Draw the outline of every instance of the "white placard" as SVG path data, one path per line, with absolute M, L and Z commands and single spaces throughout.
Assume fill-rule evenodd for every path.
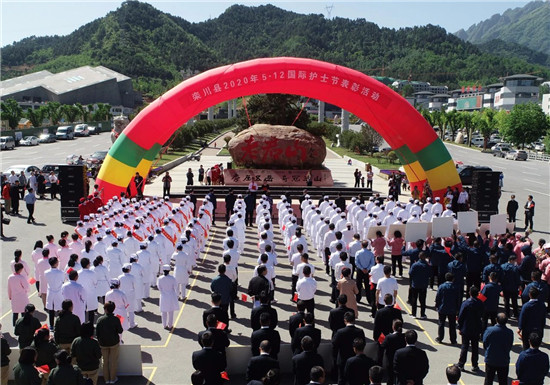
M 506 233 L 507 215 L 505 214 L 496 214 L 490 216 L 490 231 L 492 235 L 497 235 L 504 234 Z
M 427 222 L 428 226 L 427 233 L 427 238 L 433 237 L 432 236 L 432 222 Z
M 367 238 L 370 239 L 375 239 L 376 237 L 376 233 L 377 231 L 381 231 L 384 236 L 386 231 L 387 226 L 370 226 L 367 234 Z
M 415 242 L 419 239 L 425 240 L 427 238 L 428 228 L 428 223 L 416 222 L 418 223 L 407 223 L 406 226 L 405 238 L 406 242 Z
M 394 223 L 389 226 L 388 233 L 388 237 L 393 239 L 395 231 L 400 231 L 403 237 L 405 235 L 406 231 L 406 225 L 401 223 Z
M 432 227 L 432 237 L 449 237 L 453 235 L 454 221 L 452 217 L 437 217 L 433 218 Z
M 507 230 L 511 233 L 513 233 L 515 229 L 516 223 L 517 222 L 512 222 L 514 223 L 507 223 L 506 226 Z
M 469 211 L 467 212 L 458 212 L 458 225 L 459 229 L 462 234 L 473 233 L 477 230 L 478 226 L 478 211 Z

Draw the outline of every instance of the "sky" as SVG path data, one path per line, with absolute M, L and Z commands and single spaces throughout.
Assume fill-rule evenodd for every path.
M 309 1 L 273 1 L 269 3 L 287 10 L 304 14 L 321 14 L 332 17 L 341 17 L 353 19 L 362 18 L 375 23 L 382 27 L 397 28 L 430 24 L 439 25 L 452 33 L 462 28 L 466 29 L 470 26 L 507 9 L 524 6 L 528 1 L 501 0 L 477 1 L 468 0 L 460 1 L 430 0 L 421 2 L 409 0 L 394 1 L 388 0 L 383 2 L 371 0 L 353 2 L 334 0 L 329 2 Z M 1 29 L 0 46 L 4 46 L 29 36 L 66 35 L 78 28 L 117 9 L 121 3 L 112 1 L 24 0 L 0 0 Z M 185 19 L 191 22 L 198 22 L 217 17 L 233 4 L 242 4 L 255 6 L 268 3 L 253 1 L 201 1 L 171 0 L 159 1 L 149 0 L 157 9 Z

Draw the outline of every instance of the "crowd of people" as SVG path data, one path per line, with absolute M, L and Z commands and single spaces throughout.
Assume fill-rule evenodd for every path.
M 275 204 L 268 195 L 256 190 L 226 199 L 226 229 L 221 262 L 210 284 L 212 307 L 204 311 L 202 322 L 205 329 L 198 336 L 202 349 L 193 353 L 193 384 L 221 384 L 224 380 L 231 319 L 236 318 L 235 301 L 239 299 L 239 270 L 245 242 L 257 242 L 246 238 L 246 227 L 256 228 L 258 255 L 256 267 L 241 299 L 250 296 L 254 304 L 250 317 L 250 359 L 245 377 L 248 384 L 277 384 L 280 378 L 278 357 L 281 345 L 277 309 L 271 305 L 283 299 L 277 293 L 277 266 L 281 263 L 291 266 L 291 299 L 297 311 L 288 319 L 295 384 L 321 383 L 332 378 L 341 385 L 372 383 L 421 384 L 429 369 L 428 354 L 416 346 L 417 335 L 414 330 L 403 330 L 403 313 L 397 304 L 398 291 L 406 291 L 413 317 L 426 318 L 426 295 L 429 288 L 437 291 L 438 343 L 443 343 L 447 327 L 451 345 L 457 344 L 457 329 L 462 338 L 458 363 L 445 371 L 450 383 L 457 383 L 470 351 L 473 370 L 479 370 L 478 351 L 480 341 L 485 347 L 485 376 L 489 384 L 496 375 L 501 385 L 507 383 L 513 333 L 507 325 L 509 317 L 518 319 L 518 332 L 524 349 L 516 363 L 516 375 L 522 383 L 542 384 L 548 369 L 548 355 L 540 350 L 549 303 L 548 286 L 550 279 L 550 244 L 541 239 L 536 245 L 528 234 L 456 234 L 452 237 L 420 239 L 410 245 L 398 231 L 369 238 L 369 226 L 425 220 L 439 216 L 454 216 L 450 208 L 444 209 L 439 199 L 402 203 L 391 197 L 353 198 L 349 203 L 340 195 L 333 201 L 327 195 L 315 203 L 305 190 L 296 207 L 285 194 Z M 17 384 L 24 384 L 28 375 L 53 385 L 69 372 L 77 378 L 88 378 L 96 385 L 101 358 L 106 383 L 116 383 L 118 351 L 125 331 L 136 326 L 135 313 L 143 311 L 143 300 L 149 298 L 151 286 L 159 289 L 159 307 L 163 328 L 172 329 L 180 301 L 186 300 L 189 277 L 205 248 L 216 213 L 217 199 L 212 190 L 198 208 L 196 197 L 189 195 L 175 205 L 166 199 L 114 197 L 80 220 L 73 233 L 63 232 L 57 240 L 52 234 L 36 242 L 31 258 L 34 266 L 24 260 L 21 250 L 16 250 L 7 283 L 12 307 L 14 329 L 22 353 L 14 372 Z M 332 355 L 328 363 L 318 352 L 322 336 L 316 324 L 316 307 L 321 299 L 316 278 L 322 273 L 329 277 L 329 301 L 335 304 L 328 317 L 331 333 Z M 35 306 L 28 302 L 31 284 L 35 285 L 50 319 L 43 327 L 34 316 Z M 355 321 L 362 316 L 357 305 L 367 303 L 374 322 L 371 340 Z M 409 261 L 408 286 L 403 278 L 403 260 Z M 9 362 L 9 349 L 2 348 L 2 366 Z M 315 268 L 312 256 L 323 260 L 324 269 Z M 386 263 L 385 255 L 391 255 L 391 264 Z

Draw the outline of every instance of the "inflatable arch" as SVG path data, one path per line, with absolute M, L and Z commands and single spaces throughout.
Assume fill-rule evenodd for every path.
M 228 100 L 248 95 L 270 93 L 283 93 L 301 95 L 335 104 L 351 112 L 368 123 L 379 132 L 397 154 L 403 165 L 412 187 L 418 186 L 420 191 L 427 179 L 435 196 L 442 196 L 448 186 L 461 188 L 460 180 L 453 161 L 445 146 L 425 119 L 402 97 L 383 84 L 360 72 L 330 63 L 309 59 L 285 57 L 256 59 L 216 68 L 186 80 L 157 99 L 132 120 L 112 146 L 100 170 L 97 182 L 104 191 L 104 197 L 110 197 L 124 191 L 136 172 L 146 176 L 161 147 L 178 128 L 192 117 L 209 107 Z

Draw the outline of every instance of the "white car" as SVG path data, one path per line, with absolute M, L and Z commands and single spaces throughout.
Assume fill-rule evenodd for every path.
M 519 150 L 512 150 L 505 155 L 505 159 L 516 160 L 522 160 L 526 161 L 528 158 L 528 154 L 525 152 L 527 151 Z
M 27 136 L 20 140 L 19 144 L 22 146 L 34 146 L 39 144 L 39 139 L 35 136 Z
M 20 175 L 20 172 L 23 171 L 27 179 L 30 177 L 31 173 L 32 172 L 36 171 L 40 171 L 40 168 L 37 167 L 32 165 L 15 165 L 5 170 L 4 175 L 8 176 L 10 175 L 12 170 L 15 171 L 15 175 Z

